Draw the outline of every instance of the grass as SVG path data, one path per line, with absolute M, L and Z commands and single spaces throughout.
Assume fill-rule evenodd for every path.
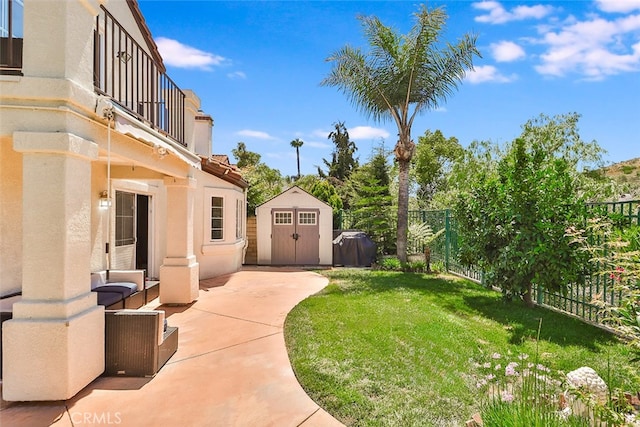
M 627 364 L 629 352 L 615 337 L 599 329 L 554 312 L 538 308 L 529 310 L 519 303 L 503 303 L 500 295 L 468 281 L 454 277 L 381 271 L 346 269 L 322 272 L 330 278 L 330 285 L 320 293 L 301 302 L 288 316 L 285 325 L 285 337 L 292 365 L 301 385 L 319 405 L 345 424 L 351 426 L 461 426 L 481 405 L 482 397 L 476 389 L 470 359 L 477 360 L 497 352 L 504 354 L 537 353 L 540 361 L 550 368 L 567 372 L 582 366 L 591 366 L 607 380 L 607 363 L 613 367 L 609 380 L 611 385 L 629 390 L 640 390 L 640 380 L 630 374 L 632 367 Z M 543 318 L 539 343 L 535 340 L 540 318 Z

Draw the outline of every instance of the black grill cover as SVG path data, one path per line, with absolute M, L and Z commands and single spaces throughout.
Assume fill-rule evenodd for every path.
M 353 231 L 348 232 L 344 231 L 333 240 L 333 265 L 360 267 L 369 266 L 375 261 L 377 249 L 376 244 L 371 240 L 367 234 L 363 232 Z

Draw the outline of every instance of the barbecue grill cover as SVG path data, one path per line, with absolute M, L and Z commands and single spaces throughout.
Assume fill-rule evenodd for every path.
M 333 240 L 333 261 L 334 265 L 350 266 L 359 267 L 370 266 L 375 261 L 377 249 L 376 245 L 365 232 L 342 232 L 337 238 Z

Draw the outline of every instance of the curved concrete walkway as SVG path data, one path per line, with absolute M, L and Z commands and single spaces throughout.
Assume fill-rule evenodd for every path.
M 0 424 L 10 426 L 89 426 L 108 425 L 131 426 L 283 426 L 342 426 L 308 397 L 297 381 L 290 365 L 284 342 L 283 326 L 286 315 L 297 303 L 325 287 L 328 279 L 312 272 L 288 269 L 265 268 L 245 270 L 234 274 L 200 282 L 199 300 L 187 307 L 147 306 L 165 310 L 170 325 L 179 327 L 179 349 L 154 378 L 98 378 L 70 401 L 43 403 L 1 403 Z

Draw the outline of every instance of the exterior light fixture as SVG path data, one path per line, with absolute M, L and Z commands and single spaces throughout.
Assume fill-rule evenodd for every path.
M 100 193 L 99 206 L 101 208 L 109 208 L 112 204 L 112 202 L 108 195 L 107 191 L 105 190 Z
M 117 58 L 119 58 L 121 62 L 126 64 L 132 58 L 130 54 L 125 51 L 119 51 L 116 55 Z

